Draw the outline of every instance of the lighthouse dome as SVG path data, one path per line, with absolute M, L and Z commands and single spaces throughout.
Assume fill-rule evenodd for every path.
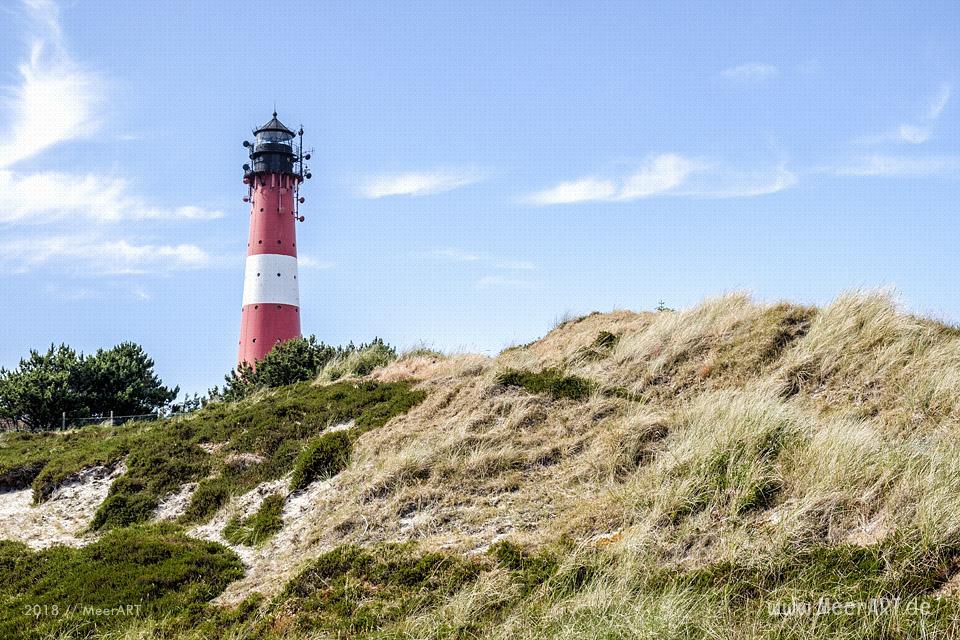
M 285 126 L 277 117 L 277 113 L 273 112 L 272 119 L 254 131 L 255 136 L 258 143 L 289 143 L 295 136 L 294 132 Z

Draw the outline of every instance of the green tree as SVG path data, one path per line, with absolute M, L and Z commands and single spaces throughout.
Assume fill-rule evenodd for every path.
M 71 419 L 93 416 L 106 417 L 111 411 L 118 416 L 150 412 L 167 406 L 178 394 L 179 388 L 166 388 L 153 371 L 154 363 L 138 344 L 127 342 L 108 350 L 100 350 L 95 354 L 87 357 L 62 344 L 58 347 L 52 345 L 45 354 L 33 349 L 14 371 L 0 370 L 0 417 L 19 422 L 33 430 L 58 427 L 64 412 Z
M 165 407 L 177 397 L 180 387 L 166 388 L 154 371 L 154 362 L 138 344 L 125 342 L 107 350 L 100 349 L 93 355 L 83 360 L 84 395 L 93 414 L 105 416 L 111 411 L 118 415 L 132 415 L 152 412 Z
M 0 370 L 0 416 L 19 422 L 31 429 L 42 429 L 60 425 L 62 413 L 72 415 L 88 413 L 87 404 L 82 390 L 84 374 L 83 369 L 83 357 L 64 344 L 57 347 L 52 344 L 45 354 L 32 349 L 27 359 L 21 359 L 18 367 L 15 371 Z

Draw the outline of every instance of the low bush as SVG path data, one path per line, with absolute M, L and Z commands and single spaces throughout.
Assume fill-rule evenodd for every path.
M 385 544 L 370 549 L 353 546 L 339 547 L 321 556 L 289 583 L 277 601 L 278 611 L 295 611 L 297 631 L 311 633 L 322 632 L 329 636 L 352 637 L 377 631 L 414 613 L 420 614 L 441 604 L 451 595 L 477 579 L 485 566 L 479 560 L 448 553 L 419 553 L 413 544 Z
M 298 457 L 295 463 L 290 485 L 290 491 L 296 491 L 306 487 L 315 480 L 323 480 L 334 476 L 346 467 L 349 461 L 351 453 L 353 438 L 348 431 L 339 431 L 321 435 L 304 450 Z
M 232 517 L 223 530 L 223 537 L 233 545 L 253 546 L 261 544 L 281 530 L 283 525 L 282 514 L 285 498 L 279 494 L 273 494 L 266 497 L 256 513 L 246 518 Z
M 583 400 L 593 391 L 595 385 L 586 379 L 576 376 L 567 376 L 562 370 L 555 368 L 548 368 L 537 372 L 514 369 L 509 369 L 501 373 L 497 378 L 498 383 L 506 386 L 521 387 L 534 394 L 548 393 L 557 399 L 567 398 L 573 400 Z
M 208 478 L 199 482 L 184 513 L 180 519 L 183 523 L 203 522 L 207 520 L 229 501 L 231 494 L 229 485 L 221 478 Z
M 211 456 L 196 444 L 181 439 L 172 433 L 164 433 L 160 438 L 140 441 L 128 457 L 126 473 L 115 481 L 111 487 L 107 498 L 96 513 L 91 526 L 93 530 L 109 527 L 125 526 L 147 520 L 157 506 L 161 497 L 180 488 L 183 484 L 198 480 L 209 473 Z
M 242 564 L 234 553 L 220 545 L 187 537 L 174 527 L 168 526 L 115 529 L 88 546 L 77 549 L 59 546 L 35 552 L 20 543 L 0 542 L 0 636 L 6 640 L 30 640 L 53 637 L 100 637 L 150 616 L 176 615 L 187 621 L 201 611 L 205 603 L 220 593 L 228 583 L 243 576 Z
M 503 540 L 491 546 L 487 553 L 497 561 L 500 566 L 511 571 L 514 579 L 520 584 L 521 594 L 525 596 L 542 584 L 546 583 L 556 572 L 558 567 L 558 560 L 556 556 L 545 549 L 532 554 L 518 545 L 507 540 Z
M 300 383 L 279 389 L 255 401 L 213 404 L 184 419 L 176 419 L 128 429 L 114 435 L 113 445 L 103 442 L 82 452 L 61 451 L 45 464 L 61 475 L 64 468 L 76 468 L 85 462 L 118 456 L 129 450 L 126 473 L 115 481 L 106 500 L 96 514 L 92 526 L 95 530 L 146 521 L 162 498 L 188 482 L 201 481 L 182 520 L 195 523 L 209 517 L 233 496 L 248 490 L 265 481 L 279 479 L 290 471 L 306 445 L 330 425 L 354 420 L 353 436 L 381 425 L 394 416 L 409 410 L 425 397 L 424 392 L 413 390 L 409 383 L 342 382 L 325 386 Z M 324 464 L 319 458 L 301 468 L 305 484 L 331 471 L 325 465 L 345 464 L 349 456 L 349 442 L 343 442 L 344 433 L 317 446 L 335 445 L 346 455 L 345 459 L 332 454 Z M 210 454 L 200 445 L 217 444 Z

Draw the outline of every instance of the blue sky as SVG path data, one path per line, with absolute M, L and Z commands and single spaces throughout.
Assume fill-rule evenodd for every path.
M 330 344 L 381 336 L 393 343 L 490 352 L 542 335 L 563 314 L 620 308 L 684 307 L 725 292 L 748 289 L 759 299 L 825 303 L 849 288 L 895 287 L 905 309 L 960 322 L 958 203 L 960 199 L 960 5 L 954 2 L 903 3 L 441 3 L 269 2 L 162 2 L 8 0 L 0 9 L 0 272 L 8 302 L 3 308 L 0 366 L 12 367 L 28 349 L 63 341 L 87 352 L 130 339 L 145 345 L 165 381 L 198 392 L 220 382 L 235 358 L 248 216 L 242 183 L 243 139 L 276 108 L 283 122 L 304 127 L 314 152 L 300 235 L 302 327 Z

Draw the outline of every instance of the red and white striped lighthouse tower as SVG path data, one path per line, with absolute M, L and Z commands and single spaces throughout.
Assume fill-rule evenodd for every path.
M 277 344 L 300 336 L 299 288 L 297 262 L 296 222 L 304 220 L 299 214 L 299 205 L 303 200 L 298 193 L 300 182 L 311 177 L 303 162 L 311 156 L 303 153 L 302 144 L 303 129 L 299 130 L 300 144 L 295 143 L 295 133 L 281 123 L 275 111 L 271 120 L 254 131 L 255 142 L 243 142 L 249 150 L 250 164 L 244 164 L 244 182 L 250 190 L 244 200 L 251 203 L 248 247 L 245 270 L 238 363 L 254 366 Z

